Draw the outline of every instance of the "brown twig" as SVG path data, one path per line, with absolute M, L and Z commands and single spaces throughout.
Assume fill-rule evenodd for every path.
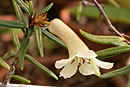
M 88 6 L 95 6 L 95 4 L 86 0 L 82 0 L 83 5 Z M 105 5 L 101 4 L 99 5 L 103 6 Z
M 10 80 L 10 78 L 13 74 L 14 76 L 15 70 L 15 66 L 17 61 L 14 57 L 14 59 L 10 67 L 10 69 L 8 73 L 5 78 L 5 82 L 4 80 L 3 85 L 7 85 L 8 82 L 9 84 Z
M 86 6 L 94 6 L 96 5 L 88 1 L 84 0 L 82 0 L 82 3 Z
M 126 38 L 125 40 L 124 34 L 123 36 L 122 33 L 121 33 L 114 27 L 109 19 L 104 11 L 104 10 L 100 4 L 95 0 L 92 0 L 93 2 L 96 6 L 100 12 L 103 16 L 108 25 L 110 29 L 110 31 L 114 32 L 114 33 L 123 38 L 124 38 L 124 41 L 130 45 L 130 40 L 129 42 Z
M 129 39 L 130 39 L 130 36 L 126 35 L 127 34 L 122 33 L 123 36 Z

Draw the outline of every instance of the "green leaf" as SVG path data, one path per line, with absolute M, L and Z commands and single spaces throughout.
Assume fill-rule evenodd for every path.
M 118 8 L 114 6 L 107 4 L 105 6 L 104 4 L 104 9 L 108 17 L 111 21 L 117 22 L 126 23 L 130 24 L 130 14 L 129 16 L 130 12 L 129 10 L 122 7 Z M 82 11 L 81 16 L 87 16 L 85 17 L 90 18 L 94 19 L 94 18 L 98 19 L 100 14 L 100 13 L 96 7 L 94 6 L 86 6 L 88 7 L 84 7 Z M 75 9 L 77 8 L 71 8 L 69 9 L 70 13 L 71 13 L 75 15 L 76 15 L 76 10 Z M 123 1 L 125 0 L 120 0 Z
M 16 33 L 15 30 L 12 29 L 11 34 L 12 32 L 12 38 L 13 42 L 17 49 L 17 51 L 20 47 L 20 42 Z
M 16 0 L 12 0 L 13 5 L 15 10 L 16 15 L 19 21 L 20 22 L 25 23 L 23 24 L 27 27 L 28 26 L 24 16 L 22 10 L 21 12 L 21 7 L 20 9 L 19 5 L 16 5 L 18 4 L 14 1 Z
M 125 42 L 122 42 L 125 40 L 123 38 L 116 36 L 107 36 L 93 35 L 91 34 L 83 31 L 81 30 L 80 29 L 80 33 L 86 38 L 91 41 L 102 44 L 109 44 L 117 46 L 127 46 L 129 45 Z
M 108 0 L 110 3 L 119 8 L 121 6 L 114 0 Z
M 5 60 L 11 57 L 16 55 L 16 51 L 12 50 L 4 54 L 4 56 L 0 59 Z
M 101 60 L 105 60 L 103 59 L 107 58 L 117 55 L 121 53 L 130 52 L 130 46 L 117 46 L 119 47 L 114 47 L 102 50 L 96 52 L 97 56 L 98 54 L 97 58 Z
M 79 2 L 76 9 L 76 19 L 79 20 L 80 18 L 80 14 L 81 16 L 83 5 L 82 7 L 82 2 Z
M 15 0 L 18 5 L 26 12 L 29 14 L 30 14 L 28 5 L 24 2 L 22 1 L 24 0 Z
M 130 0 L 116 0 L 121 6 L 130 10 Z
M 41 29 L 39 26 L 34 26 L 34 31 L 35 39 L 38 49 L 40 53 L 40 54 L 42 58 L 44 54 L 43 53 L 43 37 Z
M 53 5 L 53 3 L 50 4 L 42 9 L 40 12 L 40 13 L 44 13 L 49 11 Z
M 3 26 L 13 28 L 25 28 L 24 24 L 20 22 L 10 21 L 4 20 L 0 20 L 0 26 Z
M 10 67 L 5 61 L 0 58 L 0 66 L 2 66 L 4 68 L 8 69 L 9 71 Z
M 40 69 L 48 75 L 52 77 L 57 80 L 58 80 L 58 77 L 51 71 L 40 63 L 32 57 L 29 55 L 27 54 L 25 55 L 27 59 L 28 60 L 38 68 Z
M 17 75 L 13 75 L 12 77 L 11 75 L 11 78 L 15 78 L 17 80 L 27 83 L 31 83 L 31 81 L 21 76 Z
M 10 28 L 6 27 L 1 27 L 0 25 L 0 36 L 6 33 L 9 33 L 10 32 Z
M 59 44 L 63 47 L 66 48 L 65 44 L 62 42 L 64 41 L 62 41 L 58 38 L 52 34 L 47 31 L 48 30 L 42 29 L 42 33 L 49 38 L 55 42 Z
M 127 87 L 130 87 L 130 76 L 128 82 Z
M 24 58 L 28 47 L 29 41 L 30 35 L 31 37 L 32 31 L 30 29 L 27 35 L 22 42 L 22 43 L 19 49 L 18 56 L 20 64 L 20 67 L 22 71 L 24 67 Z
M 29 38 L 28 37 L 24 38 L 24 39 L 20 47 L 18 54 L 19 61 L 21 69 L 22 71 L 24 67 L 24 61 L 25 53 L 26 53 L 29 42 Z
M 34 12 L 33 3 L 31 0 L 29 0 L 29 11 L 31 16 L 33 16 Z
M 19 5 L 16 5 L 18 4 L 14 1 L 16 0 L 12 0 L 12 1 L 16 15 L 19 21 L 21 22 L 22 20 L 21 15 L 19 11 L 20 9 Z
M 29 1 L 32 1 L 30 0 L 24 0 L 27 5 L 29 5 Z
M 125 75 L 130 73 L 130 65 L 129 65 L 127 66 L 126 66 L 122 68 L 115 70 L 111 72 L 109 72 L 99 76 L 99 78 L 105 79 L 113 77 Z

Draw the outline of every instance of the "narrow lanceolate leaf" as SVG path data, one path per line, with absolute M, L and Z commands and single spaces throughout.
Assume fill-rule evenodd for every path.
M 18 5 L 26 12 L 29 14 L 30 14 L 28 5 L 24 2 L 22 1 L 24 0 L 15 0 Z
M 117 55 L 121 53 L 130 52 L 130 46 L 117 46 L 119 47 L 114 47 L 102 50 L 96 52 L 97 56 L 98 54 L 97 58 L 101 60 L 103 60 L 110 57 Z
M 29 5 L 29 1 L 32 1 L 30 0 L 24 0 L 27 5 Z
M 21 70 L 23 70 L 24 66 L 24 58 L 28 47 L 29 41 L 29 37 L 25 37 L 19 49 L 18 56 Z
M 76 9 L 76 19 L 79 20 L 82 10 L 83 6 L 82 7 L 82 2 L 79 2 Z
M 38 49 L 40 53 L 41 57 L 43 57 L 43 37 L 41 29 L 39 26 L 34 26 L 34 31 L 35 39 Z
M 4 68 L 8 69 L 9 71 L 10 67 L 5 61 L 0 58 L 0 66 L 2 66 Z
M 130 76 L 128 82 L 127 87 L 130 87 Z
M 121 22 L 125 23 L 130 24 L 130 14 L 129 16 L 130 12 L 128 9 L 122 7 L 118 8 L 109 4 L 106 4 L 102 7 L 104 7 L 105 12 L 110 20 L 115 22 L 119 22 L 123 23 Z M 99 18 L 100 12 L 98 10 L 96 6 L 86 6 L 85 8 L 84 6 L 81 14 L 81 16 L 84 16 L 88 18 L 97 19 Z M 76 10 L 75 9 L 77 8 L 71 8 L 69 9 L 72 14 L 75 15 L 76 15 Z M 119 1 L 125 2 L 126 0 L 121 0 Z M 127 1 L 127 5 L 128 3 L 127 7 L 128 7 L 128 4 L 130 7 L 130 3 L 129 4 Z M 130 0 L 127 0 L 128 1 L 130 2 L 130 1 Z M 120 5 L 121 7 L 121 4 Z
M 125 42 L 122 42 L 125 40 L 123 38 L 116 36 L 105 36 L 93 35 L 89 33 L 85 32 L 81 30 L 80 29 L 80 33 L 86 38 L 91 41 L 98 43 L 105 44 L 109 44 L 117 46 L 127 46 L 129 45 Z
M 29 1 L 29 8 L 30 16 L 33 16 L 34 12 L 33 6 L 33 2 L 30 0 Z
M 48 75 L 52 77 L 57 80 L 58 80 L 58 77 L 51 71 L 40 63 L 32 57 L 30 55 L 26 54 L 25 56 L 27 59 L 28 60 L 33 64 L 44 72 Z
M 21 21 L 27 28 L 27 23 L 24 16 L 22 11 L 20 7 L 18 6 L 20 5 L 16 5 L 18 4 L 14 1 L 16 0 L 12 0 L 13 5 L 15 10 L 16 15 L 20 23 Z
M 117 7 L 121 7 L 120 6 L 115 0 L 108 0 L 110 3 Z
M 116 0 L 121 6 L 130 10 L 130 0 Z
M 10 21 L 4 20 L 0 20 L 0 26 L 3 26 L 13 28 L 25 28 L 24 24 L 20 22 Z
M 0 59 L 5 60 L 11 57 L 16 55 L 16 51 L 12 50 L 4 54 L 4 56 Z
M 44 28 L 42 31 L 43 34 L 55 42 L 61 45 L 61 46 L 66 48 L 65 44 L 62 42 L 64 41 L 62 41 L 58 38 L 46 30 Z
M 21 70 L 23 70 L 24 66 L 24 61 L 25 53 L 26 53 L 29 42 L 29 38 L 27 37 L 25 38 L 24 39 L 19 49 L 19 51 L 18 56 Z
M 12 77 L 11 75 L 11 78 L 15 78 L 17 80 L 27 83 L 31 83 L 31 81 L 21 76 L 17 75 L 13 75 Z
M 129 65 L 127 66 L 126 66 L 122 68 L 115 70 L 111 72 L 106 73 L 99 76 L 99 78 L 105 79 L 118 76 L 125 75 L 130 73 L 130 65 Z
M 21 22 L 22 20 L 21 15 L 19 11 L 19 7 L 20 8 L 16 3 L 15 0 L 12 0 L 12 1 L 16 15 L 19 21 Z
M 16 33 L 15 30 L 13 30 L 11 31 L 12 35 L 12 38 L 13 42 L 17 49 L 18 50 L 20 46 L 20 42 Z
M 53 3 L 50 4 L 42 9 L 40 12 L 40 13 L 44 13 L 49 11 L 53 5 Z
M 22 42 L 22 43 L 19 49 L 18 54 L 19 61 L 21 70 L 23 70 L 24 66 L 24 59 L 28 46 L 30 40 L 29 39 L 32 33 L 32 30 L 29 30 L 27 35 Z

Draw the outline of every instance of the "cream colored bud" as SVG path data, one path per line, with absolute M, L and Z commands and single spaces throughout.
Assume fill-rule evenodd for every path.
M 69 52 L 69 56 L 71 57 L 72 55 L 77 54 L 77 52 L 85 51 L 89 49 L 87 47 L 80 38 L 76 35 L 74 31 L 73 31 L 64 23 L 59 19 L 53 19 L 50 23 L 50 25 L 48 27 L 49 31 L 60 38 L 65 43 L 67 47 Z

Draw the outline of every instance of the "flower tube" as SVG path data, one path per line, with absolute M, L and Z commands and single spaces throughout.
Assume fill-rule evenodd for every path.
M 66 44 L 69 54 L 69 58 L 67 59 L 63 59 L 56 61 L 55 66 L 58 69 L 62 68 L 63 67 L 64 67 L 60 73 L 60 78 L 62 75 L 65 79 L 68 78 L 69 78 L 74 75 L 77 71 L 78 68 L 79 70 L 79 72 L 84 75 L 89 75 L 94 74 L 98 76 L 100 75 L 99 67 L 106 69 L 109 69 L 113 67 L 113 63 L 105 62 L 101 61 L 97 59 L 96 58 L 97 55 L 96 54 L 94 51 L 90 50 L 89 49 L 85 44 L 76 34 L 73 30 L 72 30 L 64 23 L 59 19 L 53 19 L 48 26 L 49 31 L 53 34 L 57 36 Z

